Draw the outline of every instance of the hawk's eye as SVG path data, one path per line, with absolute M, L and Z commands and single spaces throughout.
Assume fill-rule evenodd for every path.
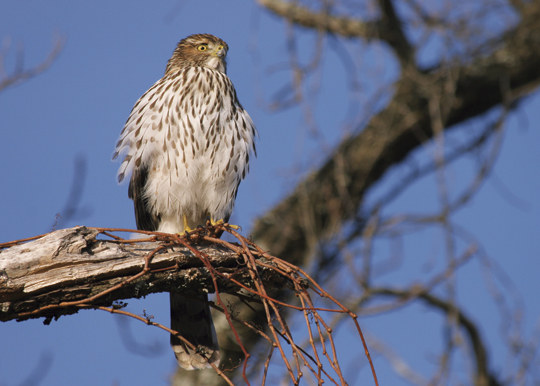
M 222 50 L 224 48 L 223 45 L 219 45 L 217 48 L 219 49 L 217 50 Z
M 196 48 L 200 51 L 206 51 L 207 49 L 207 45 L 203 44 L 200 45 Z

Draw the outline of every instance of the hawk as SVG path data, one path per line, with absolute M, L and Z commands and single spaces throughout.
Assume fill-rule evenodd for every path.
M 119 183 L 131 174 L 128 195 L 134 202 L 137 229 L 170 233 L 183 233 L 206 223 L 209 216 L 213 224 L 220 221 L 227 222 L 232 212 L 240 183 L 249 171 L 250 154 L 256 154 L 255 139 L 257 132 L 253 122 L 238 100 L 234 86 L 226 74 L 226 56 L 229 46 L 222 40 L 209 34 L 195 34 L 187 37 L 179 42 L 167 64 L 164 76 L 151 87 L 135 104 L 117 142 L 113 159 L 125 154 L 117 174 Z M 217 339 L 205 293 L 198 294 L 195 300 L 176 292 L 170 292 L 171 327 L 197 348 L 196 353 L 171 334 L 171 344 L 180 366 L 189 370 L 210 367 L 209 362 L 218 366 L 220 358 Z

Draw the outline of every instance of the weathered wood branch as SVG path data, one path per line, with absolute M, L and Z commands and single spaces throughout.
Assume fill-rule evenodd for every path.
M 96 239 L 101 231 L 81 226 L 53 232 L 35 241 L 10 247 L 0 252 L 0 321 L 33 318 L 44 316 L 50 318 L 77 312 L 81 308 L 107 306 L 120 299 L 139 298 L 153 293 L 177 290 L 186 293 L 205 290 L 211 293 L 215 291 L 211 274 L 200 259 L 187 248 L 163 242 L 133 243 Z M 250 276 L 242 267 L 237 253 L 220 246 L 201 243 L 194 248 L 208 255 L 212 266 L 245 285 L 250 286 Z M 225 278 L 217 276 L 219 292 L 235 293 L 239 290 L 238 286 Z M 126 281 L 144 270 L 146 257 L 154 251 L 148 273 L 131 281 Z M 84 301 L 116 286 L 114 290 L 88 302 Z M 271 281 L 271 269 L 261 277 Z

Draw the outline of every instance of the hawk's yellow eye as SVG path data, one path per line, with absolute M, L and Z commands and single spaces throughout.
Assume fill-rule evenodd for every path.
M 200 45 L 196 48 L 200 51 L 206 51 L 207 49 L 207 45 L 201 44 L 203 45 Z
M 217 50 L 222 50 L 224 48 L 223 45 L 219 45 L 217 48 L 219 49 Z

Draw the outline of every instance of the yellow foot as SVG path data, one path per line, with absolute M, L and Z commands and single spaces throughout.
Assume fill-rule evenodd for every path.
M 182 215 L 183 219 L 184 233 L 186 232 L 190 232 L 193 230 L 189 227 L 187 217 L 184 215 Z
M 214 221 L 211 217 L 210 221 L 213 226 L 219 225 L 224 223 L 224 219 L 221 219 L 217 221 Z M 228 225 L 228 226 L 236 230 L 242 229 L 241 228 L 241 227 L 237 225 L 229 224 Z

